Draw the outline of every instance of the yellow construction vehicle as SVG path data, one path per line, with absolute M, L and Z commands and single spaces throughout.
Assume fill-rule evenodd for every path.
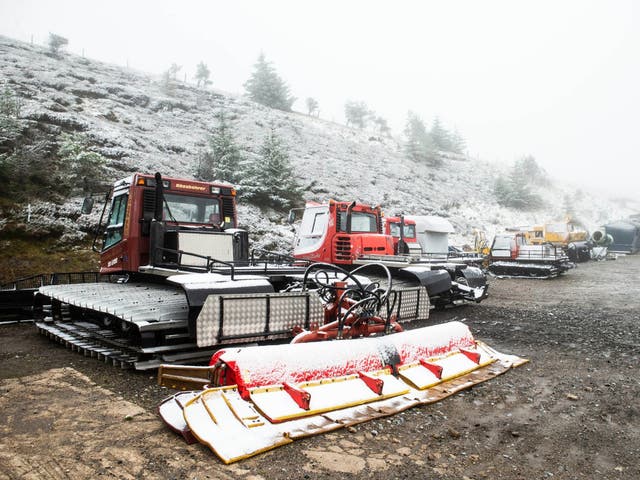
M 474 252 L 484 256 L 489 255 L 490 251 L 490 247 L 484 231 L 478 229 L 474 229 Z
M 589 238 L 589 233 L 570 217 L 566 217 L 563 221 L 549 222 L 542 225 L 537 225 L 529 228 L 526 232 L 527 241 L 531 244 L 537 245 L 549 243 L 566 249 L 571 243 L 582 242 L 586 242 Z

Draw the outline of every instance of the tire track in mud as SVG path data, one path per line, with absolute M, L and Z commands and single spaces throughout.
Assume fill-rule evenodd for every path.
M 206 470 L 201 466 L 213 460 L 205 450 L 186 451 L 186 447 L 158 421 L 156 415 L 97 385 L 87 377 L 70 368 L 48 370 L 39 375 L 1 380 L 3 394 L 0 400 L 0 408 L 5 420 L 0 427 L 0 478 L 56 479 L 109 477 L 123 479 L 152 478 L 166 478 L 165 472 L 173 472 L 177 478 Z M 220 471 L 216 478 L 234 478 Z

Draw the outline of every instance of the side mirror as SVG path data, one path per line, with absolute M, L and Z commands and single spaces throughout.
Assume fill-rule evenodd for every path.
M 288 216 L 287 221 L 289 224 L 293 224 L 295 222 L 296 218 L 296 214 L 294 210 L 290 210 Z
M 81 213 L 84 214 L 90 214 L 92 211 L 94 203 L 94 199 L 90 197 L 85 197 L 81 208 Z

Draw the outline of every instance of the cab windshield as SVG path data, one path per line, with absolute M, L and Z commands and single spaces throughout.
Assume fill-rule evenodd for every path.
M 169 193 L 164 193 L 163 219 L 169 221 L 174 221 L 180 223 L 209 223 L 220 224 L 221 220 L 219 199 L 207 197 L 180 195 Z
M 492 248 L 496 250 L 509 250 L 515 246 L 515 242 L 514 237 L 506 236 L 496 236 L 494 240 Z
M 570 230 L 569 229 L 568 225 L 565 223 L 551 223 L 553 224 L 548 224 L 546 228 L 548 232 L 557 233 L 566 233 Z
M 378 232 L 376 215 L 372 213 L 356 212 L 351 212 L 351 232 L 374 233 Z M 347 231 L 347 211 L 343 211 L 339 213 L 339 230 L 343 232 Z
M 415 225 L 410 225 L 404 224 L 404 238 L 415 238 L 416 236 Z M 391 236 L 400 238 L 400 223 L 392 222 L 394 223 L 390 223 L 390 232 Z

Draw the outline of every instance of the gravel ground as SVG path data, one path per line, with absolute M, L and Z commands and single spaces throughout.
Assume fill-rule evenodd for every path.
M 637 374 L 640 352 L 637 341 L 640 335 L 640 256 L 627 256 L 611 261 L 582 264 L 558 279 L 544 280 L 490 278 L 490 298 L 480 304 L 432 313 L 430 324 L 455 319 L 467 322 L 475 336 L 500 351 L 528 358 L 530 363 L 436 404 L 414 408 L 394 416 L 300 441 L 226 467 L 202 445 L 187 446 L 161 424 L 155 413 L 157 403 L 171 392 L 157 386 L 153 375 L 123 371 L 71 352 L 37 334 L 32 324 L 0 325 L 0 446 L 0 478 L 238 478 L 250 480 L 278 478 L 341 478 L 347 475 L 357 479 L 422 478 L 455 479 L 640 479 L 640 382 Z

